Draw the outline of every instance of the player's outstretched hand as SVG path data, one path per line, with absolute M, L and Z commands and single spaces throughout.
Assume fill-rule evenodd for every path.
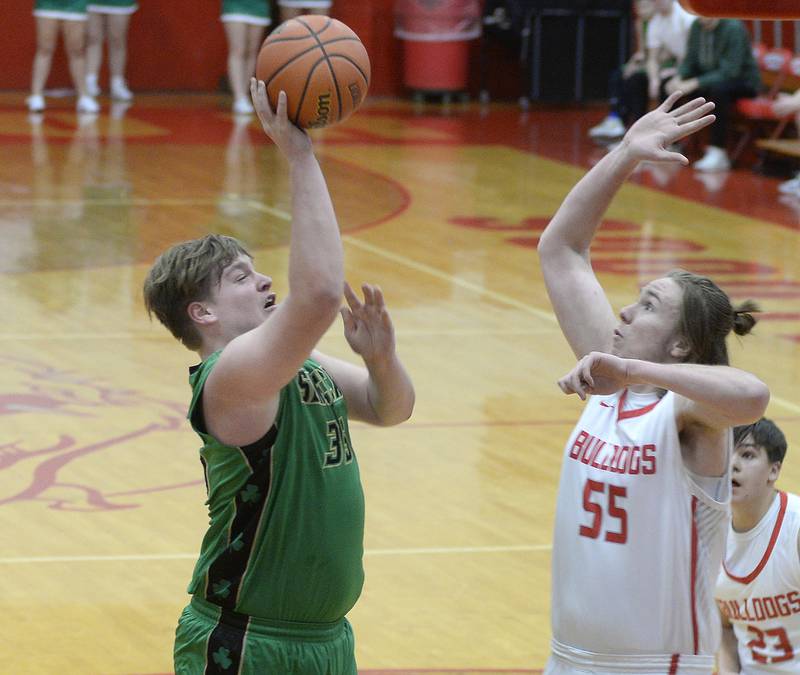
M 366 284 L 361 285 L 365 301 L 362 302 L 349 285 L 345 282 L 344 293 L 348 305 L 340 310 L 344 322 L 345 336 L 351 348 L 367 362 L 393 356 L 395 349 L 395 337 L 393 325 L 385 304 L 381 289 L 377 286 Z
M 264 82 L 251 78 L 250 85 L 251 95 L 255 109 L 263 128 L 266 133 L 284 155 L 290 160 L 298 156 L 308 153 L 311 149 L 311 141 L 307 134 L 288 120 L 287 113 L 286 93 L 281 91 L 279 95 L 276 110 L 272 111 Z
M 611 394 L 625 387 L 629 382 L 627 363 L 625 359 L 602 352 L 591 352 L 578 361 L 573 370 L 559 380 L 558 385 L 566 395 L 577 394 L 584 401 L 588 395 L 596 394 L 601 395 Z
M 669 150 L 670 145 L 687 136 L 713 123 L 716 118 L 710 113 L 714 108 L 714 102 L 707 102 L 701 97 L 696 98 L 671 111 L 671 107 L 682 97 L 681 91 L 675 91 L 660 106 L 643 116 L 627 131 L 620 146 L 631 158 L 639 161 L 678 162 L 684 165 L 688 165 L 688 160 L 683 154 Z

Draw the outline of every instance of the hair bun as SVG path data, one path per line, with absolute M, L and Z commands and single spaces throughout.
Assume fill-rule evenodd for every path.
M 743 336 L 749 333 L 757 322 L 757 318 L 753 316 L 753 313 L 762 311 L 757 304 L 753 300 L 748 300 L 733 308 L 733 330 L 736 335 Z

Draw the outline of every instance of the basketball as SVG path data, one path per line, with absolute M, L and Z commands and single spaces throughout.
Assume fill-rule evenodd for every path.
M 270 103 L 275 108 L 280 90 L 286 91 L 288 118 L 298 127 L 306 129 L 326 127 L 345 120 L 361 105 L 368 91 L 370 80 L 370 64 L 366 49 L 356 34 L 342 22 L 323 15 L 303 15 L 282 23 L 264 41 L 257 58 L 256 77 L 265 82 Z

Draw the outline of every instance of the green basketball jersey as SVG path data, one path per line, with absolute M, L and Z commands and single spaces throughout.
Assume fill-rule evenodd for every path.
M 273 426 L 261 440 L 246 447 L 226 446 L 206 433 L 200 399 L 203 387 L 221 352 L 217 352 L 191 371 L 190 383 L 194 391 L 188 417 L 205 444 L 199 452 L 205 473 L 210 521 L 188 591 L 226 609 L 261 618 L 308 623 L 323 623 L 339 620 L 354 606 L 363 586 L 364 501 L 358 465 L 350 440 L 345 399 L 330 376 L 315 360 L 307 359 L 293 380 L 281 390 L 278 412 Z

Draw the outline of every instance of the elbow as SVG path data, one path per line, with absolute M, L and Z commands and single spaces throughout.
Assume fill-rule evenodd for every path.
M 768 387 L 760 380 L 753 376 L 751 381 L 743 389 L 741 399 L 743 403 L 742 410 L 742 419 L 737 421 L 737 425 L 744 424 L 750 424 L 755 422 L 762 418 L 767 408 L 770 398 L 770 392 Z
M 754 377 L 755 381 L 753 388 L 751 399 L 753 407 L 754 417 L 753 421 L 756 421 L 764 415 L 770 400 L 770 391 L 766 384 Z
M 376 422 L 377 426 L 385 427 L 396 426 L 410 419 L 413 413 L 415 402 L 415 391 L 411 386 L 405 397 L 390 409 L 386 411 L 381 415 L 376 415 Z
M 548 233 L 546 229 L 540 237 L 537 246 L 537 253 L 540 259 L 545 259 L 548 257 L 548 253 L 553 247 L 552 241 L 552 237 Z

